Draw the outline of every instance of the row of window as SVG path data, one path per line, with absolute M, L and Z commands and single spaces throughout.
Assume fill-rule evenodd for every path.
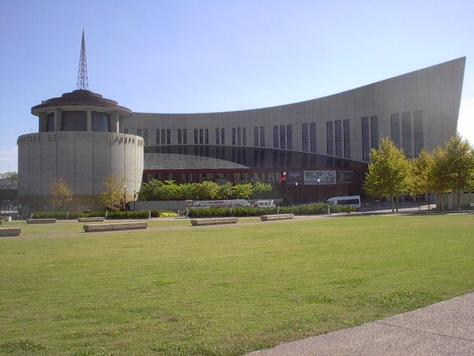
M 423 140 L 423 122 L 422 111 L 401 113 L 401 121 L 399 112 L 390 115 L 391 138 L 398 147 L 403 149 L 408 157 L 417 157 L 424 145 Z M 326 121 L 326 155 L 351 159 L 350 119 Z M 377 115 L 361 117 L 362 149 L 362 160 L 369 161 L 371 149 L 379 147 L 379 121 Z M 293 149 L 293 125 L 273 125 L 273 148 L 288 149 Z M 317 153 L 317 122 L 302 123 L 301 131 L 302 152 L 308 152 Z M 232 127 L 231 132 L 231 145 L 236 146 L 247 146 L 247 127 Z M 209 145 L 209 128 L 194 128 L 193 144 L 198 145 Z M 253 146 L 258 147 L 265 147 L 265 127 L 256 125 L 253 129 Z M 156 129 L 156 145 L 171 144 L 171 129 Z M 215 128 L 215 145 L 225 145 L 226 135 L 225 128 Z M 188 129 L 177 129 L 177 145 L 188 145 Z M 148 129 L 137 129 L 137 135 L 143 137 L 146 145 L 148 144 Z M 102 117 L 98 116 L 99 120 L 94 127 L 105 128 Z M 128 133 L 127 128 L 123 132 Z M 104 126 L 99 126 L 101 122 Z
M 59 131 L 87 131 L 87 111 L 63 111 L 60 116 Z M 98 132 L 111 132 L 110 114 L 102 112 L 91 111 L 91 130 Z M 47 114 L 45 119 L 40 119 L 39 128 L 39 132 L 51 132 L 56 130 L 55 125 L 55 114 L 53 112 Z

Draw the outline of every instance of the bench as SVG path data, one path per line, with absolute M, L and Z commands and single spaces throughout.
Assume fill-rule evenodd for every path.
M 102 222 L 106 219 L 103 217 L 80 217 L 79 219 L 78 217 L 78 222 Z
M 192 226 L 202 226 L 208 225 L 229 224 L 233 224 L 238 222 L 238 218 L 236 217 L 225 217 L 221 218 L 210 218 L 192 219 L 191 222 Z
M 17 227 L 2 227 L 4 228 L 0 228 L 0 237 L 19 236 L 21 232 L 21 228 Z
M 283 220 L 292 219 L 294 218 L 294 214 L 272 214 L 270 215 L 263 215 L 260 217 L 261 221 L 270 221 Z
M 87 224 L 83 225 L 84 232 L 100 232 L 111 231 L 130 230 L 147 229 L 149 223 L 145 222 L 121 222 L 117 223 L 93 224 Z
M 27 224 L 42 224 L 55 223 L 56 221 L 56 219 L 39 218 L 40 219 L 27 219 Z

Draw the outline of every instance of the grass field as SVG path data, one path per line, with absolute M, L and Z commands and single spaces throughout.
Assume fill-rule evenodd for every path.
M 239 354 L 287 341 L 349 327 L 436 302 L 474 290 L 474 215 L 460 216 L 408 216 L 325 218 L 263 223 L 251 218 L 235 226 L 192 228 L 187 221 L 153 221 L 148 231 L 85 234 L 78 223 L 58 223 L 54 225 L 23 225 L 22 237 L 17 239 L 0 239 L 0 353 L 25 353 L 83 355 L 130 354 Z

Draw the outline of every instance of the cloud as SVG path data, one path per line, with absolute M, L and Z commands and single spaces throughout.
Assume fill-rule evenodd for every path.
M 461 101 L 460 111 L 458 123 L 458 132 L 474 146 L 474 98 L 466 98 Z
M 12 147 L 0 149 L 0 173 L 2 172 L 13 171 L 17 171 L 17 146 Z

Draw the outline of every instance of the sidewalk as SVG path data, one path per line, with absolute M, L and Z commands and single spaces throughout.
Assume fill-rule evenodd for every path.
M 474 293 L 469 294 L 413 311 L 401 314 L 382 320 L 355 327 L 280 345 L 273 348 L 251 353 L 252 356 L 283 355 L 474 355 Z

